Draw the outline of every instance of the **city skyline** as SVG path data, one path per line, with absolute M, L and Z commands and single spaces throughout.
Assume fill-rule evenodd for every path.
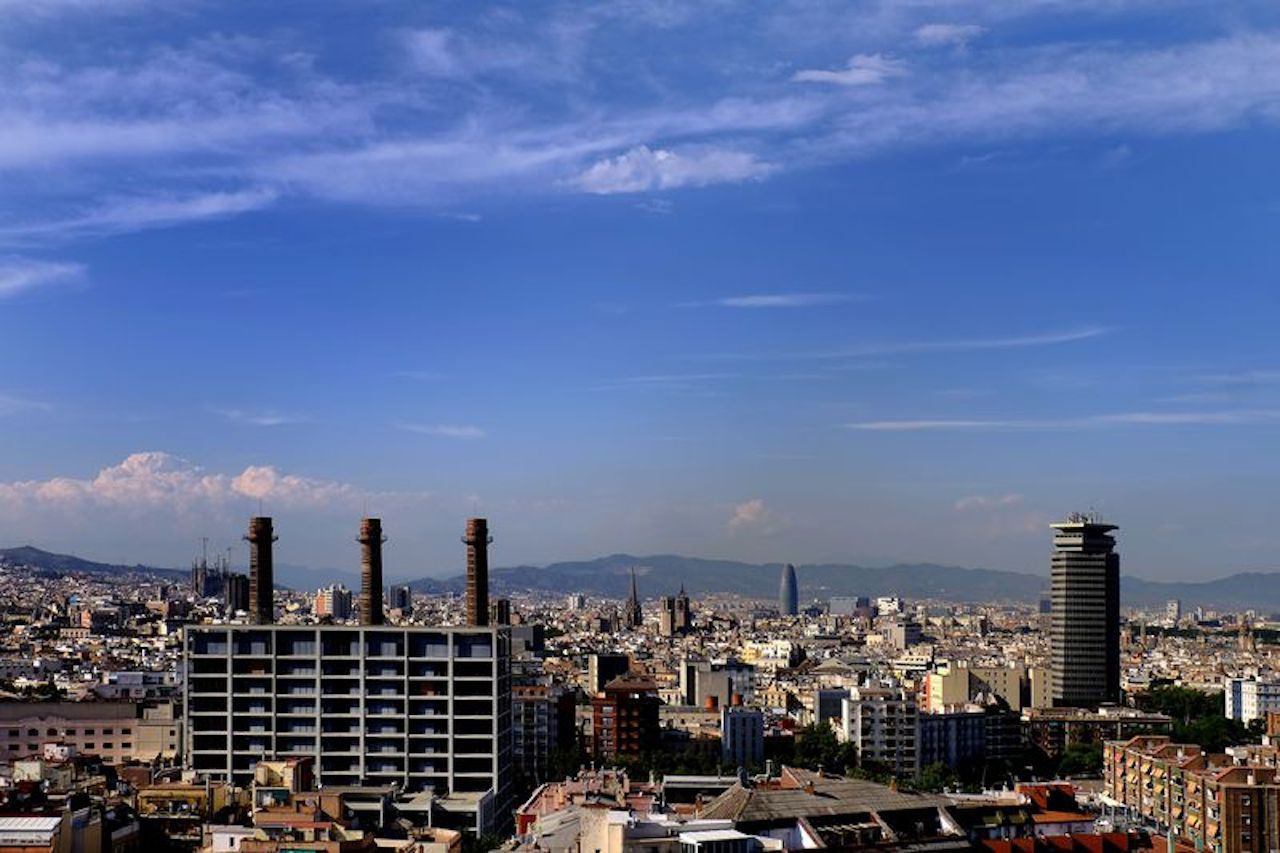
M 357 569 L 353 524 L 364 513 L 386 520 L 388 579 L 457 574 L 458 518 L 491 518 L 496 567 L 615 554 L 673 553 L 764 562 L 927 562 L 1044 573 L 1048 523 L 1090 506 L 1125 524 L 1125 574 L 1177 581 L 1279 567 L 1269 501 L 1280 415 L 1280 356 L 1275 343 L 1276 100 L 1280 95 L 1280 13 L 1259 3 L 1178 4 L 1178 17 L 1153 3 L 789 3 L 762 14 L 714 5 L 495 7 L 330 6 L 313 16 L 137 1 L 6 6 L 0 99 L 0 443 L 0 546 L 33 545 L 110 562 L 186 566 L 203 536 L 238 549 L 246 518 L 260 512 L 278 520 L 282 563 Z

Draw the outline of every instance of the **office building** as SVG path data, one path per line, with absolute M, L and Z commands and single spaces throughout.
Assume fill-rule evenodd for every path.
M 1265 719 L 1269 712 L 1280 712 L 1280 680 L 1274 680 L 1251 678 L 1233 678 L 1226 683 L 1224 694 L 1225 716 L 1246 723 L 1256 719 Z
M 796 572 L 794 566 L 788 563 L 784 567 L 781 574 L 779 590 L 779 610 L 782 616 L 794 616 L 798 614 L 798 590 Z
M 834 596 L 829 599 L 829 614 L 833 616 L 869 618 L 872 611 L 870 599 L 865 596 Z
M 1119 528 L 1100 521 L 1096 516 L 1075 513 L 1067 521 L 1054 524 L 1054 550 L 1051 561 L 1052 614 L 1050 638 L 1053 706 L 1061 707 L 1089 707 L 1120 701 L 1119 632 L 1119 558 L 1111 532 Z
M 406 614 L 410 612 L 413 606 L 412 597 L 412 590 L 410 586 L 406 585 L 398 585 L 390 588 L 389 603 L 391 609 L 398 610 L 402 614 Z
M 1180 621 L 1182 614 L 1182 605 L 1180 599 L 1172 599 L 1166 602 L 1165 611 L 1165 619 L 1171 626 L 1176 627 Z
M 764 715 L 762 711 L 743 707 L 722 707 L 721 712 L 721 763 L 736 767 L 755 767 L 762 764 L 764 756 Z
M 248 785 L 258 760 L 313 756 L 318 781 L 322 786 L 380 785 L 395 784 L 408 791 L 430 790 L 467 801 L 474 807 L 477 827 L 486 832 L 510 806 L 510 725 L 509 637 L 506 629 L 482 627 L 298 626 L 200 626 L 188 627 L 185 652 L 188 676 L 186 703 L 188 765 L 204 777 Z
M 351 591 L 341 584 L 334 584 L 319 590 L 316 596 L 314 608 L 314 613 L 317 618 L 327 618 L 337 621 L 345 621 L 351 617 L 353 606 L 353 597 Z

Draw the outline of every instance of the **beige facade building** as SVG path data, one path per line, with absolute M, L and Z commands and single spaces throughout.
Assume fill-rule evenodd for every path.
M 45 744 L 58 743 L 73 747 L 77 753 L 97 755 L 113 763 L 178 758 L 181 741 L 181 720 L 175 718 L 172 703 L 164 702 L 147 705 L 131 702 L 66 702 L 20 702 L 0 703 L 0 760 L 9 760 L 43 753 Z
M 1123 807 L 1157 828 L 1162 835 L 1171 832 L 1189 846 L 1212 853 L 1250 853 L 1280 849 L 1280 774 L 1275 747 L 1234 747 L 1231 754 L 1207 754 L 1197 745 L 1172 743 L 1167 736 L 1143 736 L 1104 744 L 1104 796 L 1114 805 Z

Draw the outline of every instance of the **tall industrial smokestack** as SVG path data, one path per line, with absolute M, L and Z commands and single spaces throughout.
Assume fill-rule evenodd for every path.
M 250 621 L 259 624 L 271 624 L 274 620 L 273 544 L 277 537 L 273 533 L 273 524 L 272 517 L 259 517 L 250 518 L 248 534 L 244 537 L 250 544 L 249 613 Z
M 467 521 L 465 535 L 462 540 L 467 546 L 467 586 L 466 590 L 467 624 L 474 626 L 487 626 L 489 622 L 488 581 L 488 562 L 487 547 L 492 541 L 487 529 L 487 520 L 483 518 L 472 518 Z
M 384 540 L 380 518 L 367 518 L 362 519 L 357 540 L 362 546 L 362 580 L 360 606 L 361 625 L 383 625 L 382 545 Z

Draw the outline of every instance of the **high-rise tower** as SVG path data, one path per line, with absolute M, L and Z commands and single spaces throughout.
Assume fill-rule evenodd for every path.
M 1115 552 L 1114 525 L 1104 523 L 1094 514 L 1073 513 L 1066 522 L 1054 523 L 1054 550 L 1051 561 L 1051 698 L 1054 706 L 1083 707 L 1120 702 L 1119 644 L 1119 556 Z
M 244 539 L 250 543 L 249 621 L 258 624 L 271 624 L 274 620 L 273 543 L 279 538 L 274 535 L 272 517 L 251 517 L 248 532 Z
M 362 546 L 362 577 L 360 607 L 361 623 L 365 625 L 383 625 L 382 545 L 385 541 L 382 531 L 380 518 L 366 518 L 361 521 L 357 540 Z
M 798 592 L 796 574 L 794 566 L 788 563 L 783 569 L 780 581 L 779 596 L 779 606 L 781 614 L 785 616 L 793 616 L 798 614 Z
M 487 546 L 493 541 L 487 530 L 487 520 L 483 518 L 472 518 L 467 521 L 465 534 L 462 541 L 467 545 L 467 573 L 466 590 L 467 624 L 471 626 L 487 626 L 489 622 L 488 581 L 488 563 Z

